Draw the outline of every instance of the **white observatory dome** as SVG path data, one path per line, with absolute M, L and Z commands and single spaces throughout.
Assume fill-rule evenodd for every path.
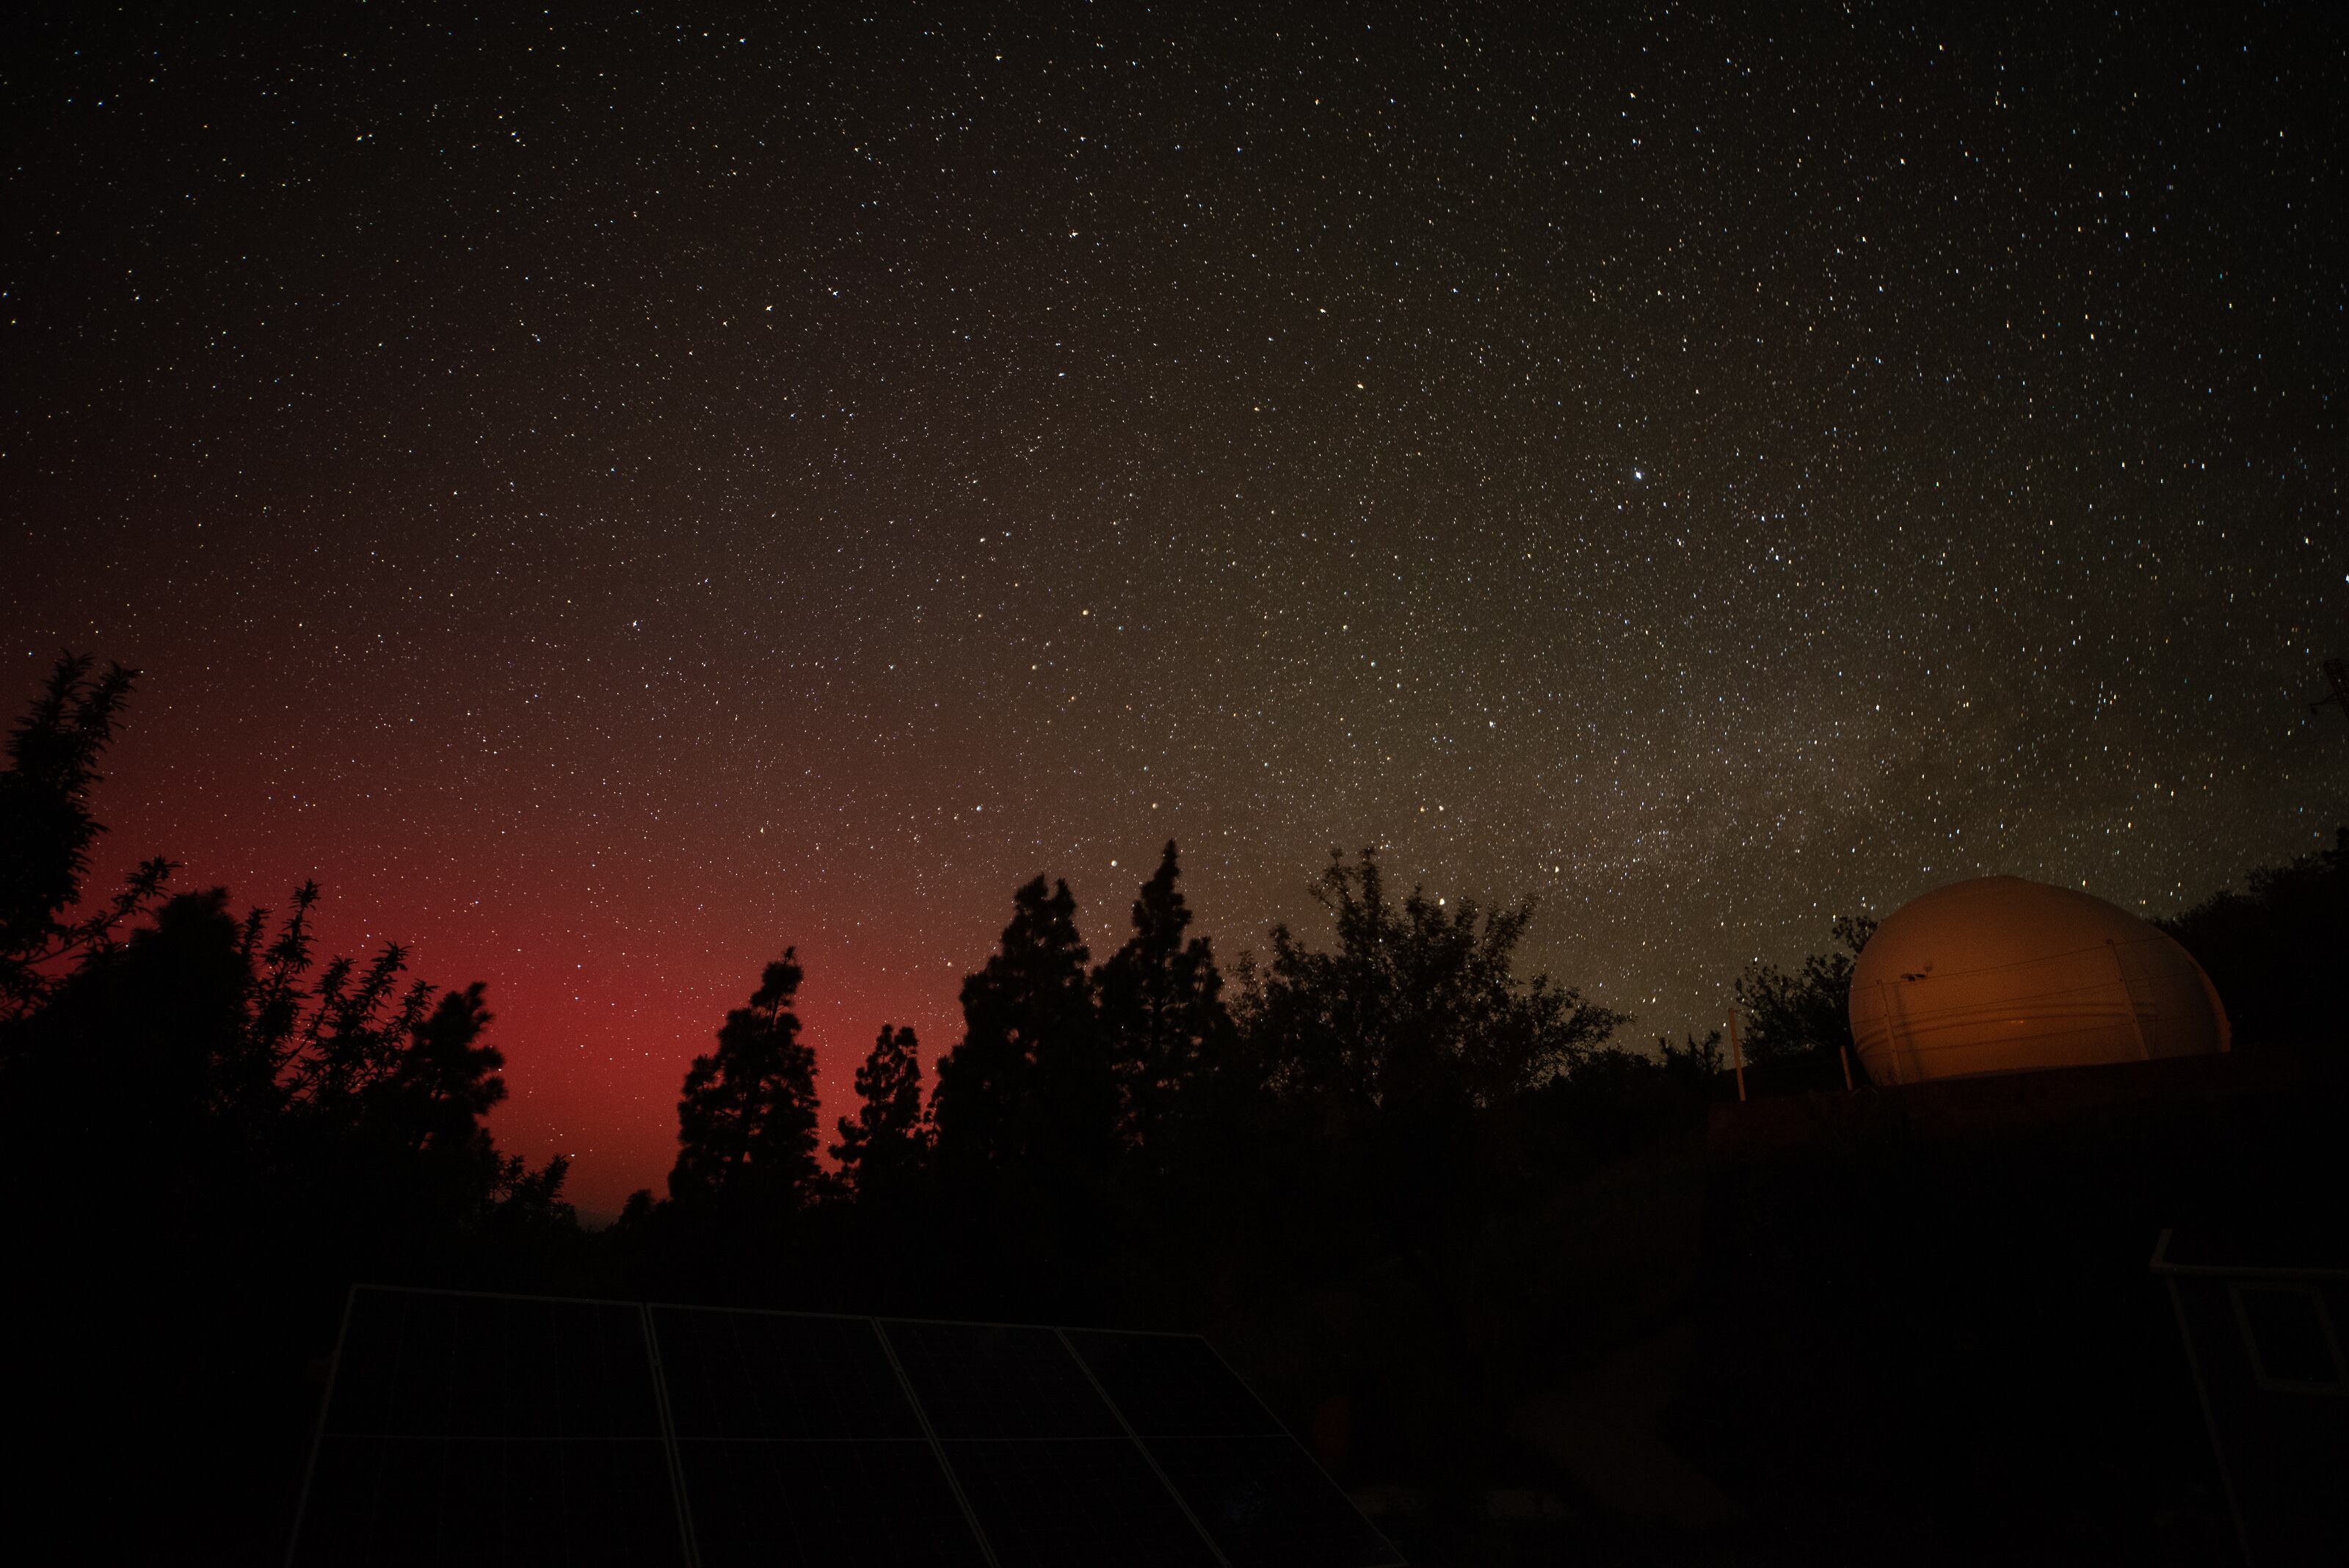
M 2220 1053 L 2229 1050 L 2230 1030 L 2222 1002 L 2198 963 L 2178 942 L 2140 919 L 2085 893 L 2005 876 L 1947 885 L 1911 900 L 1882 922 L 1856 962 L 1847 1002 L 1853 1036 L 1872 1083 L 1908 1084 L 1948 1077 Z

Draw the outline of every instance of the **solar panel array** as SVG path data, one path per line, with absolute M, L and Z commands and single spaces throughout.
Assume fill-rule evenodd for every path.
M 365 1290 L 353 1293 L 305 1494 L 299 1542 L 301 1562 L 320 1563 L 686 1564 L 690 1560 L 679 1525 L 652 1359 L 640 1309 L 620 1304 Z
M 1196 1336 L 561 1300 L 365 1287 L 352 1293 L 289 1560 L 292 1564 L 527 1564 L 811 1568 L 1382 1568 L 1403 1561 L 1204 1339 Z

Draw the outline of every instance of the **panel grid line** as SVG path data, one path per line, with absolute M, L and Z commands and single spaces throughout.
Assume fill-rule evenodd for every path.
M 503 1445 L 518 1440 L 508 1434 L 492 1433 L 359 1432 L 347 1431 L 336 1435 L 367 1442 L 390 1444 L 409 1443 L 451 1445 Z M 622 1446 L 648 1440 L 643 1438 L 607 1435 L 542 1438 L 537 1440 L 559 1443 L 565 1447 L 590 1448 L 601 1446 Z
M 285 1553 L 285 1568 L 294 1568 L 295 1558 L 300 1545 L 302 1526 L 308 1506 L 328 1417 L 340 1371 L 355 1300 L 360 1286 L 355 1284 L 347 1291 L 325 1388 L 321 1396 L 316 1427 Z
M 989 1568 L 1001 1568 L 1000 1563 L 953 1465 L 951 1464 L 919 1397 L 885 1331 L 880 1318 L 866 1319 L 890 1364 L 938 1463 Z
M 626 1488 L 640 1501 L 631 1532 L 648 1531 L 649 1534 L 633 1534 L 640 1548 L 664 1557 L 667 1549 L 655 1546 L 670 1530 L 681 1568 L 701 1568 L 704 1563 L 703 1521 L 694 1505 L 695 1490 L 707 1482 L 721 1487 L 714 1498 L 720 1514 L 740 1525 L 727 1510 L 748 1506 L 750 1494 L 735 1495 L 747 1484 L 755 1490 L 786 1484 L 774 1477 L 759 1482 L 750 1470 L 730 1479 L 703 1478 L 689 1461 L 683 1427 L 700 1421 L 695 1391 L 703 1386 L 672 1387 L 672 1378 L 688 1378 L 700 1367 L 704 1383 L 709 1369 L 704 1363 L 726 1347 L 705 1345 L 698 1332 L 688 1334 L 682 1322 L 671 1324 L 657 1315 L 658 1309 L 700 1317 L 704 1313 L 735 1319 L 800 1320 L 807 1324 L 806 1332 L 839 1348 L 825 1352 L 810 1341 L 799 1355 L 811 1355 L 829 1367 L 843 1351 L 849 1353 L 843 1366 L 863 1362 L 865 1353 L 848 1351 L 857 1334 L 844 1325 L 854 1321 L 872 1336 L 886 1371 L 867 1362 L 870 1371 L 864 1374 L 869 1397 L 893 1384 L 913 1422 L 902 1437 L 811 1435 L 810 1420 L 820 1426 L 830 1425 L 824 1415 L 856 1378 L 844 1372 L 829 1382 L 820 1376 L 804 1391 L 815 1401 L 801 1413 L 803 1417 L 777 1424 L 761 1418 L 752 1425 L 779 1435 L 728 1438 L 715 1445 L 742 1454 L 762 1472 L 777 1463 L 787 1467 L 847 1464 L 862 1477 L 877 1465 L 860 1487 L 878 1485 L 895 1462 L 880 1458 L 851 1459 L 844 1455 L 867 1450 L 876 1456 L 896 1445 L 905 1445 L 907 1458 L 925 1449 L 955 1505 L 947 1511 L 940 1496 L 930 1504 L 928 1536 L 907 1536 L 905 1543 L 932 1541 L 934 1549 L 943 1547 L 957 1517 L 968 1532 L 967 1551 L 972 1545 L 985 1568 L 1004 1568 L 1006 1552 L 1021 1558 L 1043 1549 L 1053 1561 L 1089 1537 L 1086 1531 L 1143 1529 L 1143 1514 L 1153 1517 L 1137 1545 L 1146 1537 L 1159 1551 L 1177 1550 L 1186 1539 L 1204 1547 L 1214 1568 L 1233 1568 L 1243 1558 L 1250 1561 L 1261 1553 L 1256 1538 L 1264 1526 L 1253 1522 L 1254 1512 L 1242 1521 L 1240 1535 L 1228 1546 L 1208 1529 L 1207 1497 L 1221 1497 L 1229 1488 L 1288 1487 L 1268 1470 L 1260 1480 L 1248 1479 L 1260 1464 L 1294 1476 L 1318 1475 L 1332 1503 L 1350 1501 L 1294 1435 L 1287 1432 L 1262 1397 L 1225 1359 L 1214 1345 L 1198 1334 L 1151 1330 L 1107 1330 L 1041 1324 L 983 1324 L 959 1319 L 886 1319 L 846 1313 L 800 1313 L 769 1308 L 698 1306 L 579 1297 L 533 1296 L 521 1293 L 355 1284 L 346 1296 L 285 1552 L 285 1568 L 298 1568 L 328 1549 L 327 1524 L 347 1532 L 353 1521 L 343 1520 L 350 1505 L 363 1508 L 352 1520 L 369 1518 L 381 1500 L 357 1505 L 335 1501 L 362 1480 L 359 1472 L 351 1469 L 353 1459 L 371 1450 L 382 1457 L 366 1466 L 370 1474 L 387 1462 L 405 1474 L 416 1462 L 438 1475 L 442 1467 L 474 1468 L 477 1462 L 457 1457 L 486 1449 L 502 1449 L 523 1435 L 513 1422 L 536 1430 L 526 1418 L 532 1409 L 556 1422 L 549 1438 L 560 1449 L 584 1456 L 590 1453 L 614 1453 L 643 1439 L 613 1435 L 605 1428 L 616 1420 L 627 1424 L 612 1403 L 621 1385 L 610 1384 L 601 1406 L 591 1390 L 574 1386 L 581 1374 L 595 1370 L 585 1363 L 575 1366 L 550 1346 L 554 1360 L 546 1366 L 523 1355 L 530 1364 L 498 1380 L 500 1403 L 494 1409 L 447 1407 L 431 1397 L 438 1386 L 417 1385 L 415 1393 L 402 1394 L 419 1376 L 433 1385 L 433 1374 L 444 1379 L 458 1374 L 455 1366 L 440 1366 L 442 1356 L 429 1356 L 430 1366 L 418 1363 L 409 1372 L 398 1370 L 412 1359 L 403 1347 L 411 1333 L 419 1332 L 418 1312 L 438 1325 L 446 1313 L 426 1308 L 419 1298 L 439 1298 L 460 1314 L 425 1339 L 438 1346 L 452 1326 L 465 1338 L 461 1324 L 471 1323 L 476 1355 L 492 1356 L 491 1366 L 512 1365 L 523 1345 L 514 1338 L 518 1324 L 509 1311 L 489 1310 L 486 1319 L 453 1305 L 458 1301 L 533 1306 L 604 1309 L 614 1314 L 601 1335 L 588 1331 L 588 1339 L 580 1348 L 583 1355 L 611 1343 L 613 1349 L 600 1353 L 606 1380 L 634 1356 L 626 1356 L 621 1363 L 610 1359 L 629 1338 L 619 1320 L 620 1314 L 632 1314 L 645 1355 L 650 1408 L 636 1418 L 658 1440 L 662 1460 L 657 1469 L 647 1451 L 640 1459 L 595 1459 L 589 1469 L 601 1473 L 606 1464 L 646 1467 Z M 1111 1391 L 1110 1383 L 1129 1376 L 1125 1351 L 1098 1369 L 1086 1355 L 1080 1342 L 1091 1344 L 1095 1337 L 1103 1340 L 1100 1351 L 1119 1341 L 1186 1342 L 1198 1346 L 1230 1384 L 1236 1385 L 1239 1401 L 1185 1396 L 1173 1383 L 1162 1389 L 1148 1378 L 1172 1376 L 1174 1366 L 1188 1358 L 1176 1355 L 1172 1362 L 1154 1351 L 1139 1365 L 1165 1366 L 1126 1392 L 1143 1401 L 1133 1415 Z M 955 1372 L 931 1364 L 946 1354 L 950 1364 L 963 1360 L 963 1353 L 950 1353 L 951 1337 L 936 1344 L 915 1330 L 1008 1330 L 1018 1336 L 1019 1347 L 1009 1345 L 979 1356 L 972 1366 L 947 1378 L 934 1392 L 949 1406 L 936 1414 L 927 1406 L 912 1370 L 922 1366 L 924 1379 Z M 1004 1388 L 995 1388 L 1005 1376 L 1034 1390 L 1013 1399 L 1023 1407 L 1030 1398 L 1042 1400 L 1027 1420 L 988 1418 L 977 1421 L 990 1435 L 949 1438 L 944 1433 L 976 1418 L 966 1407 L 975 1396 L 988 1404 L 998 1397 L 1013 1398 Z M 1361 1517 L 1358 1507 L 1349 1509 L 1369 1540 L 1356 1539 L 1350 1560 L 1367 1568 L 1400 1567 L 1403 1560 L 1382 1531 Z M 1191 1450 L 1198 1444 L 1253 1446 L 1272 1439 L 1293 1452 L 1293 1459 L 1202 1459 Z M 476 1521 L 454 1514 L 440 1528 L 462 1532 L 488 1526 L 506 1555 L 518 1548 L 511 1533 L 522 1521 L 511 1513 L 492 1513 Z M 1182 1452 L 1161 1456 L 1136 1423 L 1138 1417 L 1158 1427 L 1171 1418 L 1181 1432 Z M 496 1496 L 538 1485 L 539 1459 L 492 1483 Z M 1012 1533 L 999 1548 L 982 1521 L 980 1503 L 987 1502 L 990 1518 L 999 1505 L 1012 1507 L 1012 1513 L 995 1523 Z M 1028 1436 L 1021 1430 L 1040 1421 L 1054 1428 L 1080 1426 L 1093 1436 L 1082 1439 L 1059 1436 Z M 361 1445 L 353 1454 L 329 1450 L 326 1440 L 337 1431 L 352 1427 L 355 1417 L 360 1428 L 347 1434 Z M 748 1324 L 720 1334 L 739 1357 L 751 1341 L 735 1343 L 740 1334 L 753 1334 Z M 666 1523 L 657 1519 L 657 1499 L 665 1484 L 673 1512 Z M 837 1459 L 783 1459 L 784 1452 L 833 1450 L 843 1457 Z M 1054 1459 L 1048 1455 L 1053 1445 L 1074 1443 L 1088 1450 Z M 467 1430 L 478 1418 L 499 1416 L 498 1433 Z M 1232 1429 L 1235 1423 L 1246 1423 L 1251 1407 L 1265 1417 L 1268 1427 Z M 1112 1461 L 1119 1443 L 1139 1452 L 1141 1465 L 1133 1466 L 1131 1458 Z M 437 1449 L 437 1459 L 420 1453 L 416 1460 L 389 1461 L 392 1453 L 417 1454 L 419 1449 Z M 1065 1369 L 1050 1366 L 1055 1354 L 1072 1362 L 1078 1376 L 1069 1380 Z M 972 1478 L 966 1480 L 949 1449 L 975 1466 Z M 751 1336 L 762 1346 L 782 1328 L 761 1329 Z M 430 1492 L 453 1485 L 446 1477 L 437 1489 L 429 1475 L 416 1472 Z M 742 1543 L 714 1540 L 710 1551 L 737 1552 Z M 1185 1487 L 1210 1488 L 1195 1508 Z M 851 1413 L 840 1417 L 848 1431 L 866 1425 Z M 601 1514 L 600 1507 L 580 1516 L 580 1527 L 600 1531 L 587 1517 Z M 1279 1537 L 1280 1548 L 1304 1547 L 1304 1538 Z M 438 1428 L 416 1431 L 393 1430 L 420 1420 Z M 1207 1380 L 1197 1386 L 1204 1391 L 1216 1382 L 1206 1364 L 1197 1372 Z M 891 1324 L 909 1332 L 905 1347 L 892 1336 Z M 810 1319 L 843 1325 L 819 1334 Z M 1190 1429 L 1189 1424 L 1203 1416 L 1213 1432 Z M 1147 1501 L 1152 1491 L 1174 1506 L 1172 1512 L 1163 1512 L 1164 1503 Z M 779 1342 L 798 1344 L 806 1334 L 793 1330 Z M 398 1407 L 386 1412 L 373 1410 L 385 1396 Z M 338 1400 L 357 1403 L 340 1417 L 335 1415 Z M 1040 1477 L 1049 1474 L 1061 1478 L 1039 1490 Z M 1273 1526 L 1285 1532 L 1305 1524 L 1306 1515 L 1297 1515 L 1295 1525 Z M 1049 1503 L 1050 1521 L 1030 1514 Z M 1177 1514 L 1193 1533 L 1187 1539 L 1174 1522 Z M 616 1538 L 596 1536 L 607 1553 Z M 320 1535 L 305 1554 L 305 1533 Z M 1176 1405 L 1159 1410 L 1164 1396 L 1175 1397 Z M 1079 1405 L 1097 1403 L 1093 1415 L 1080 1412 Z M 750 1461 L 748 1455 L 763 1452 L 775 1458 Z M 1075 1511 L 1063 1522 L 1059 1516 L 1065 1508 Z M 1204 1461 L 1209 1468 L 1199 1475 L 1191 1474 Z M 791 1377 L 777 1386 L 798 1387 Z M 1187 1479 L 1178 1487 L 1174 1475 L 1179 1471 Z M 1033 1541 L 1030 1527 L 1046 1532 Z M 1283 1505 L 1276 1503 L 1275 1518 L 1282 1517 Z M 1337 1528 L 1334 1518 L 1326 1520 L 1326 1527 Z M 527 1457 L 507 1454 L 506 1461 Z M 360 1293 L 372 1293 L 365 1304 Z M 1241 1469 L 1225 1474 L 1237 1462 Z M 477 1544 L 493 1545 L 488 1537 Z M 410 1410 L 419 1397 L 426 1401 Z
M 1341 1496 L 1343 1491 L 1309 1448 L 1297 1440 L 1279 1421 L 1278 1416 L 1251 1385 L 1233 1369 L 1212 1341 L 1200 1336 L 1200 1343 L 1232 1378 L 1265 1413 L 1276 1426 Z M 1391 1557 L 1378 1568 L 1410 1568 L 1407 1560 L 1382 1530 L 1365 1514 L 1362 1519 L 1386 1545 Z
M 1116 1419 L 1131 1443 L 1140 1451 L 1150 1468 L 1222 1568 L 1233 1568 L 1228 1559 L 1133 1428 L 1123 1412 L 1070 1340 L 1066 1329 L 1056 1327 L 1052 1332 Z
M 673 1492 L 681 1544 L 687 1568 L 701 1568 L 679 1446 L 668 1397 L 667 1380 L 650 1305 L 639 1305 L 639 1316 L 648 1355 L 657 1418 Z

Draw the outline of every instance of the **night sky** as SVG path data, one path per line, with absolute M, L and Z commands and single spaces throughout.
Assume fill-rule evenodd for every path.
M 409 940 L 426 979 L 488 981 L 514 1097 L 492 1120 L 507 1147 L 575 1156 L 574 1196 L 596 1210 L 666 1172 L 683 1068 L 785 942 L 807 965 L 803 1006 L 834 1103 L 883 1019 L 952 1044 L 958 979 L 983 960 L 1029 875 L 1066 876 L 1099 956 L 1169 836 L 1226 965 L 1278 918 L 1314 926 L 1307 885 L 1332 847 L 1381 845 L 1391 868 L 1450 898 L 1539 896 L 1533 963 L 1640 1017 L 1630 1038 L 1717 1023 L 1739 969 L 1822 947 L 1829 918 L 1993 870 L 2066 884 L 2157 914 L 2327 840 L 2349 814 L 2349 722 L 2306 710 L 2349 638 L 2344 529 L 2344 177 L 2334 120 L 2349 57 L 2330 9 L 2189 7 L 2184 18 L 2044 5 L 1920 24 L 1918 6 L 1803 6 L 1752 25 L 1702 12 L 1533 6 L 1202 14 L 1101 5 L 988 22 L 976 6 L 680 22 L 675 6 L 608 21 L 415 5 L 319 5 L 300 24 L 154 12 L 92 20 L 80 5 L 43 6 L 0 36 L 0 615 L 15 706 L 67 646 L 147 671 L 101 798 L 105 876 L 150 852 L 264 905 L 317 877 L 333 947 Z

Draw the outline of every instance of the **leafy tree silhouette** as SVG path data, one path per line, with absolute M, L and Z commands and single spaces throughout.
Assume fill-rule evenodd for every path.
M 854 1080 L 860 1104 L 855 1118 L 842 1117 L 836 1122 L 841 1141 L 829 1148 L 839 1164 L 843 1186 L 860 1201 L 894 1199 L 905 1193 L 916 1179 L 927 1147 L 929 1132 L 923 1100 L 916 1031 L 909 1027 L 894 1030 L 885 1023 Z
M 1530 902 L 1487 911 L 1474 902 L 1436 899 L 1417 888 L 1399 903 L 1390 897 L 1373 849 L 1350 866 L 1335 853 L 1315 890 L 1334 924 L 1335 949 L 1316 951 L 1284 926 L 1273 928 L 1267 964 L 1244 963 L 1238 1020 L 1272 1106 L 1256 1155 L 1257 1192 L 1278 1195 L 1286 1212 L 1254 1221 L 1300 1256 L 1395 1258 L 1421 1289 L 1447 1390 L 1423 1414 L 1446 1465 L 1464 1464 L 1468 1435 L 1492 1429 L 1504 1385 L 1488 1369 L 1458 1282 L 1474 1277 L 1473 1247 L 1519 1185 L 1521 1138 L 1506 1136 L 1537 1096 L 1593 1060 L 1624 1017 L 1542 977 L 1518 977 L 1514 958 L 1534 912 Z
M 100 777 L 98 766 L 137 674 L 117 663 L 93 677 L 91 658 L 67 653 L 59 658 L 41 695 L 10 733 L 6 750 L 9 766 L 0 774 L 0 1022 L 20 1019 L 45 1002 L 60 975 L 112 946 L 124 927 L 156 906 L 173 867 L 160 857 L 140 863 L 111 901 L 78 919 L 69 917 L 81 898 L 94 845 L 106 829 L 94 816 L 90 796 Z
M 288 1453 L 306 1426 L 298 1367 L 329 1344 L 342 1293 L 355 1277 L 549 1287 L 585 1243 L 561 1193 L 568 1168 L 500 1155 L 481 1118 L 505 1093 L 480 986 L 445 996 L 404 978 L 401 949 L 316 965 L 316 885 L 297 888 L 286 914 L 233 913 L 224 888 L 166 896 L 170 863 L 150 858 L 110 898 L 83 907 L 99 826 L 92 798 L 132 686 L 132 672 L 67 655 L 10 736 L 0 782 L 0 1168 L 20 1202 L 11 1256 L 25 1276 L 45 1282 L 28 1331 L 47 1350 L 12 1390 L 65 1473 L 23 1477 L 36 1491 L 69 1495 L 87 1454 L 103 1448 L 144 1476 L 149 1506 L 103 1526 L 117 1532 L 92 1548 L 109 1559 L 172 1561 L 209 1542 L 237 1560 L 264 1555 Z M 171 1311 L 152 1310 L 155 1282 L 171 1282 Z M 128 1407 L 141 1417 L 127 1432 L 107 1414 Z
M 1734 982 L 1733 992 L 1745 1023 L 1741 1044 L 1748 1063 L 1761 1072 L 1764 1089 L 1841 1088 L 1843 1062 L 1849 1060 L 1856 1077 L 1862 1071 L 1848 1023 L 1848 991 L 1855 961 L 1876 929 L 1876 921 L 1864 916 L 1837 916 L 1830 926 L 1834 947 L 1826 953 L 1810 955 L 1791 973 L 1768 964 L 1754 964 Z
M 789 948 L 781 960 L 768 964 L 748 1006 L 730 1011 L 719 1033 L 717 1052 L 697 1057 L 687 1075 L 679 1106 L 679 1152 L 669 1179 L 671 1199 L 684 1210 L 709 1215 L 780 1215 L 801 1207 L 813 1196 L 819 1173 L 816 1158 L 818 1103 L 812 1051 L 800 1040 L 801 1023 L 791 1007 L 804 974 Z
M 1120 1077 L 1124 1133 L 1129 1142 L 1147 1151 L 1163 1141 L 1187 1089 L 1205 1064 L 1227 1057 L 1236 1032 L 1221 995 L 1223 982 L 1207 937 L 1185 938 L 1193 916 L 1177 885 L 1180 876 L 1176 844 L 1169 839 L 1155 874 L 1142 888 L 1132 909 L 1133 934 L 1095 973 L 1094 983 L 1107 1050 Z
M 1335 853 L 1314 892 L 1333 919 L 1339 945 L 1330 952 L 1310 950 L 1285 925 L 1273 928 L 1269 965 L 1247 969 L 1241 1012 L 1275 1091 L 1285 1096 L 1377 1106 L 1393 1099 L 1453 1100 L 1477 1106 L 1497 1104 L 1568 1069 L 1579 1056 L 1604 1042 L 1627 1018 L 1541 976 L 1523 981 L 1514 971 L 1515 953 L 1536 911 L 1531 901 L 1487 911 L 1472 900 L 1433 899 L 1416 887 L 1399 905 L 1388 896 L 1374 849 L 1365 848 L 1352 867 Z
M 366 966 L 336 957 L 313 981 L 316 883 L 304 884 L 275 926 L 263 909 L 232 919 L 222 888 L 161 899 L 170 864 L 150 859 L 95 913 L 75 916 L 98 834 L 89 800 L 134 678 L 119 665 L 95 677 L 89 659 L 66 655 L 13 735 L 0 786 L 0 894 L 6 953 L 0 961 L 0 1060 L 27 1157 L 81 1160 L 86 1179 L 75 1198 L 91 1211 L 168 1210 L 173 1204 L 242 1191 L 248 1201 L 317 1210 L 342 1204 L 334 1231 L 363 1250 L 367 1235 L 399 1231 L 448 1247 L 491 1210 L 517 1199 L 551 1222 L 567 1224 L 559 1160 L 537 1170 L 498 1155 L 480 1118 L 504 1096 L 501 1054 L 479 1043 L 489 1020 L 479 985 L 440 999 L 421 981 L 395 996 L 406 955 L 389 943 Z M 103 1064 L 107 1093 L 94 1094 L 91 1074 Z
M 2155 922 L 2182 943 L 2204 968 L 2228 1010 L 2237 1048 L 2251 1052 L 2338 1053 L 2343 1042 L 2335 977 L 2349 949 L 2349 827 L 2343 827 L 2331 847 L 2280 866 L 2252 870 L 2244 891 L 2222 890 L 2175 918 Z

